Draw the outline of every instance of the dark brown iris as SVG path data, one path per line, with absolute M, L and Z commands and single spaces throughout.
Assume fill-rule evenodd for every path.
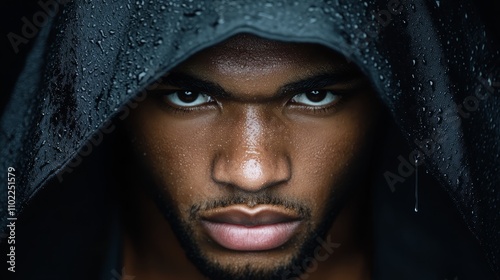
M 176 93 L 178 96 L 179 100 L 180 100 L 185 103 L 191 103 L 193 102 L 198 98 L 199 94 L 200 93 L 189 91 L 180 91 Z
M 326 97 L 327 93 L 327 91 L 320 91 L 314 90 L 307 93 L 306 96 L 311 102 L 319 102 L 323 101 Z

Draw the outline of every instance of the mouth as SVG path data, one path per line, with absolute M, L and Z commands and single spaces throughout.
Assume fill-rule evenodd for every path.
M 284 208 L 268 205 L 252 208 L 242 205 L 236 205 L 227 207 L 214 209 L 203 213 L 201 221 L 203 227 L 210 238 L 223 247 L 231 250 L 242 251 L 262 251 L 274 249 L 283 245 L 294 236 L 301 223 L 301 218 L 294 212 Z

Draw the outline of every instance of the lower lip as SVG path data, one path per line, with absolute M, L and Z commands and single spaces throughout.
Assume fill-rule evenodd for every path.
M 203 221 L 203 225 L 212 239 L 220 245 L 228 249 L 240 251 L 262 251 L 276 248 L 286 243 L 295 233 L 300 223 L 299 221 L 280 223 L 265 225 L 260 225 L 251 227 L 247 227 L 242 225 L 222 223 L 216 223 L 207 221 Z

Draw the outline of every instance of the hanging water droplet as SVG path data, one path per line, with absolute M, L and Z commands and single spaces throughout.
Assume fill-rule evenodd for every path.
M 414 158 L 415 166 L 415 204 L 414 211 L 417 212 L 418 212 L 418 176 L 418 170 L 419 154 L 416 154 Z
M 440 1 L 438 1 L 440 0 L 436 1 L 436 4 L 439 9 L 440 5 Z

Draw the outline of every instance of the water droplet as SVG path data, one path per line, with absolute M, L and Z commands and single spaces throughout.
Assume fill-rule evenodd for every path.
M 186 12 L 185 11 L 184 16 L 189 18 L 191 17 L 200 16 L 202 13 L 202 11 L 198 9 L 196 9 L 196 10 L 188 12 Z
M 98 40 L 97 43 L 99 47 L 103 53 L 105 52 L 102 45 L 102 41 L 100 40 Z
M 163 42 L 164 41 L 160 38 L 158 39 L 154 42 L 155 47 L 156 46 L 158 46 L 162 44 Z
M 142 80 L 146 75 L 146 72 L 142 72 L 138 74 L 137 77 L 138 81 Z

